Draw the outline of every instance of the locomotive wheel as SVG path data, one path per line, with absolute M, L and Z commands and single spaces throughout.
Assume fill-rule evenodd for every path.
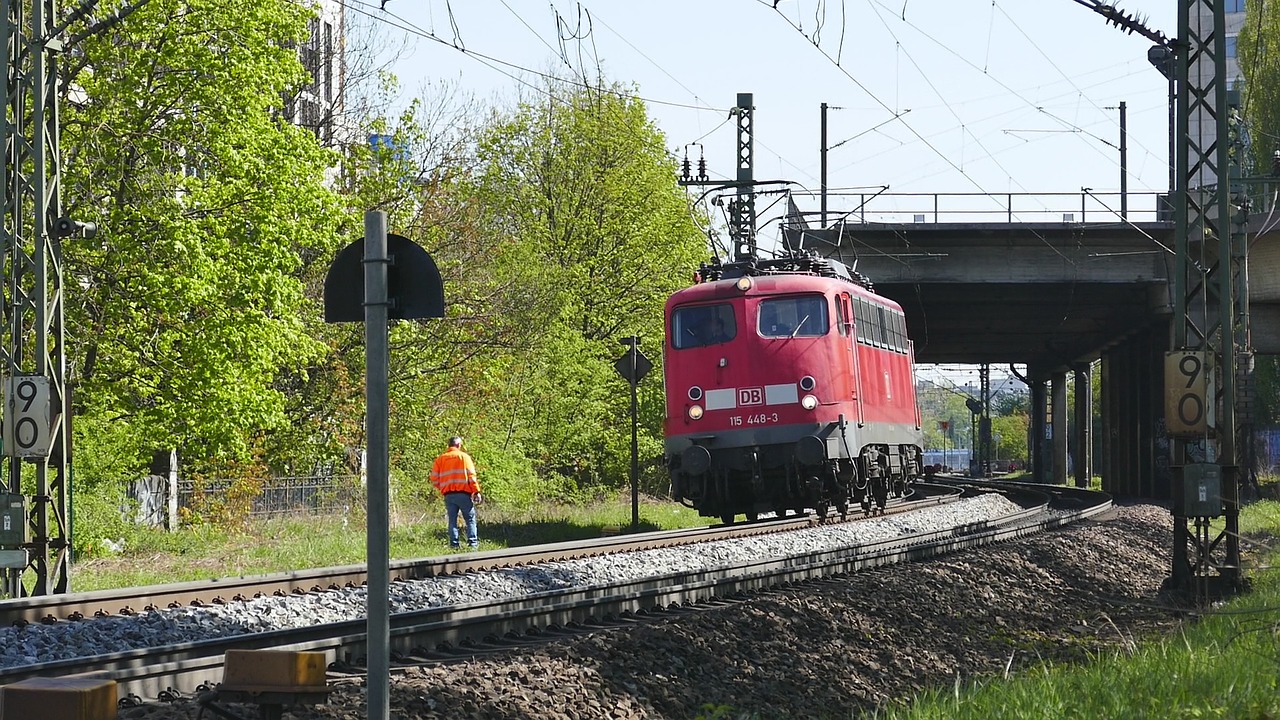
M 842 522 L 847 521 L 849 507 L 847 503 L 840 503 L 837 507 Z

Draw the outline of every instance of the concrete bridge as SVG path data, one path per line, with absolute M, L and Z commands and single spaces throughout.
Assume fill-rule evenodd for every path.
M 1106 488 L 1120 495 L 1166 498 L 1171 480 L 1163 415 L 1163 353 L 1169 349 L 1174 307 L 1174 224 L 1159 195 L 1110 195 L 1088 192 L 1052 195 L 880 194 L 863 197 L 853 213 L 829 216 L 824 227 L 813 214 L 791 218 L 784 232 L 785 242 L 842 260 L 872 280 L 878 292 L 902 304 L 919 363 L 1026 363 L 1032 383 L 1032 437 L 1042 440 L 1033 451 L 1033 465 L 1050 480 L 1065 482 L 1069 446 L 1078 475 L 1101 474 Z M 1250 225 L 1248 273 L 1251 344 L 1254 353 L 1280 355 L 1280 217 L 1255 213 Z M 1089 365 L 1101 359 L 1103 457 L 1090 459 Z M 1066 374 L 1076 374 L 1075 436 L 1068 440 Z M 1247 376 L 1240 386 L 1242 399 L 1252 396 Z M 1248 428 L 1247 411 L 1239 424 Z

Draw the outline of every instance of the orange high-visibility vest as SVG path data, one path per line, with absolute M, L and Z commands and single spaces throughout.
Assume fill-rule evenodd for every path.
M 442 493 L 457 492 L 466 492 L 472 494 L 480 492 L 475 467 L 471 457 L 459 448 L 448 448 L 450 449 L 435 459 L 431 472 L 431 481 L 438 491 Z

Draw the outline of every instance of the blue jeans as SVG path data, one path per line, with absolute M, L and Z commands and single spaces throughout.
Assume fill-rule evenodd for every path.
M 451 547 L 458 548 L 460 544 L 459 529 L 457 523 L 460 512 L 465 518 L 466 522 L 468 543 L 472 549 L 478 548 L 478 533 L 475 507 L 470 494 L 464 493 L 449 493 L 444 496 L 447 513 L 449 539 Z

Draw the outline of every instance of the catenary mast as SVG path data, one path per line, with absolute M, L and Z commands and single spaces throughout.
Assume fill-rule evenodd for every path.
M 84 231 L 84 226 L 62 219 L 56 59 L 62 48 L 57 26 L 56 0 L 0 0 L 4 53 L 7 63 L 4 136 L 4 182 L 0 186 L 3 214 L 0 230 L 3 317 L 7 328 L 0 354 L 6 383 L 5 452 L 9 494 L 29 496 L 30 538 L 22 547 L 30 556 L 24 568 L 7 562 L 6 582 L 9 595 L 62 593 L 69 590 L 70 519 L 69 514 L 70 425 L 67 398 L 61 238 Z M 22 581 L 26 569 L 34 571 L 34 585 L 24 589 Z

